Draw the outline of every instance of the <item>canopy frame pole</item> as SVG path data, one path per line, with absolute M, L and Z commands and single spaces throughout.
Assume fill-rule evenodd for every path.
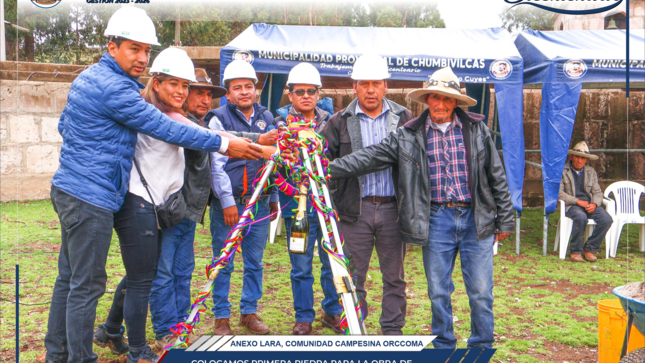
M 268 101 L 267 108 L 269 112 L 272 112 L 271 108 L 272 100 L 272 95 L 273 77 L 273 73 L 269 74 L 268 97 Z
M 516 242 L 516 254 L 520 256 L 520 234 L 521 230 L 520 226 L 521 222 L 521 212 L 516 210 L 515 212 L 516 214 L 515 222 Z
M 548 236 L 548 224 L 549 216 L 546 211 L 546 209 L 544 210 L 543 239 L 543 256 L 547 256 Z

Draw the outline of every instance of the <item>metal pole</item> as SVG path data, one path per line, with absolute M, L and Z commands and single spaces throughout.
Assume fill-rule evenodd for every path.
M 521 217 L 521 213 L 520 211 L 516 211 L 515 227 L 516 233 L 516 254 L 520 256 L 520 234 L 521 228 L 520 230 Z
M 19 265 L 15 265 L 16 277 L 15 287 L 16 293 L 16 319 L 15 323 L 16 331 L 16 363 L 19 363 L 20 345 L 20 332 L 19 317 L 20 313 L 19 304 Z
M 178 8 L 177 11 L 175 19 L 175 36 L 174 38 L 175 46 L 178 46 L 177 47 L 181 45 L 180 36 L 181 32 L 180 27 L 181 27 L 180 22 L 180 12 Z
M 272 79 L 273 73 L 269 74 L 268 97 L 268 101 L 267 108 L 269 112 L 271 112 L 272 94 L 272 88 L 273 84 Z
M 356 302 L 354 294 L 349 292 L 340 294 L 351 335 L 361 335 L 361 325 L 354 307 Z M 330 257 L 329 259 L 333 276 L 349 276 L 350 274 L 347 268 L 341 265 L 334 259 Z M 340 235 L 335 220 L 330 217 L 330 222 L 335 241 L 335 246 L 339 254 L 343 254 L 342 247 L 340 241 Z M 313 175 L 313 170 L 312 165 L 309 159 L 309 154 L 306 148 L 301 148 L 306 167 Z M 318 184 L 314 179 L 310 177 L 311 192 L 315 198 L 319 198 L 318 189 Z M 319 211 L 318 215 L 321 227 L 326 232 L 326 227 L 325 218 Z M 322 184 L 322 189 L 325 196 L 325 201 L 328 206 L 330 202 L 326 185 Z M 330 243 L 329 237 L 327 233 L 323 233 L 323 239 L 326 243 Z M 322 173 L 322 168 L 318 168 L 318 175 Z
M 547 255 L 548 235 L 548 223 L 549 215 L 548 215 L 545 210 L 544 216 L 543 235 L 543 256 Z
M 337 251 L 342 254 L 343 254 L 342 244 L 340 242 L 340 233 L 337 227 L 337 223 L 334 219 L 331 224 L 333 233 L 334 233 Z M 320 177 L 324 178 L 323 167 L 319 156 L 314 154 L 314 158 L 316 165 L 317 173 Z M 325 183 L 322 187 L 325 198 L 325 203 L 327 207 L 332 208 L 331 197 L 327 186 Z M 364 322 L 363 322 L 361 327 L 364 335 L 367 335 L 367 331 Z M 356 304 L 359 300 L 355 290 L 352 294 L 355 302 Z
M 269 161 L 261 177 L 260 181 L 257 185 L 249 201 L 247 202 L 247 206 L 255 202 L 263 190 L 267 180 L 275 168 L 275 161 Z M 220 264 L 213 269 L 208 281 L 205 285 L 201 292 L 206 293 L 210 292 L 211 285 L 212 285 L 219 272 L 224 267 Z M 240 218 L 238 224 L 246 221 L 250 217 L 251 209 L 245 209 Z M 190 314 L 186 321 L 188 324 L 192 323 L 200 308 L 196 308 L 191 310 Z M 238 227 L 231 232 L 228 239 L 233 239 L 237 238 L 243 229 Z M 222 254 L 228 253 L 231 246 L 230 244 L 228 249 L 222 251 Z M 175 344 L 183 343 L 178 336 Z M 279 154 L 279 149 L 276 149 L 275 155 Z
M 0 31 L 0 61 L 6 61 L 6 40 L 5 27 L 4 4 L 4 0 L 0 0 L 0 26 L 1 24 Z

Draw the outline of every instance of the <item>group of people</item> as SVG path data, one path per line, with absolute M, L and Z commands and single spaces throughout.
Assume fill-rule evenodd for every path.
M 461 93 L 459 78 L 447 67 L 432 74 L 426 87 L 409 93 L 409 99 L 429 106 L 418 118 L 405 107 L 385 98 L 389 73 L 385 59 L 369 53 L 356 59 L 351 76 L 356 99 L 334 115 L 319 105 L 322 82 L 315 66 L 301 62 L 291 70 L 287 83 L 290 103 L 274 115 L 256 101 L 257 76 L 250 62 L 235 60 L 225 68 L 222 87 L 213 85 L 204 69 L 196 69 L 185 51 L 172 47 L 159 53 L 150 68 L 151 77 L 145 87 L 137 81 L 148 65 L 152 45 L 158 45 L 154 25 L 143 9 L 124 7 L 113 14 L 106 29 L 108 48 L 99 63 L 82 72 L 72 84 L 58 127 L 63 139 L 59 168 L 52 180 L 51 200 L 60 220 L 62 242 L 45 343 L 47 363 L 96 362 L 91 343 L 110 348 L 116 354 L 127 354 L 127 362 L 154 363 L 159 357 L 145 342 L 148 307 L 159 349 L 173 343 L 177 336 L 170 329 L 186 319 L 191 304 L 190 283 L 195 264 L 193 241 L 197 222 L 202 224 L 209 204 L 213 254 L 218 255 L 252 194 L 254 177 L 275 149 L 279 127 L 290 114 L 317 121 L 316 131 L 327 140 L 334 203 L 345 239 L 345 249 L 355 262 L 356 286 L 364 317 L 369 313 L 365 283 L 372 253 L 376 250 L 383 279 L 380 325 L 382 334 L 401 335 L 406 317 L 405 245 L 421 246 L 432 309 L 432 330 L 435 348 L 455 348 L 451 299 L 454 288 L 452 274 L 458 252 L 471 309 L 469 348 L 491 348 L 493 343 L 493 243 L 506 239 L 514 229 L 512 206 L 503 166 L 482 115 L 466 112 L 460 106 L 474 106 L 477 101 Z M 281 204 L 289 241 L 295 201 L 274 188 L 266 188 L 256 204 L 255 223 L 242 242 L 243 277 L 239 324 L 254 334 L 268 334 L 272 329 L 258 316 L 258 302 L 263 296 L 263 258 L 271 220 L 275 219 Z M 290 253 L 294 316 L 293 335 L 310 335 L 315 318 L 312 265 L 316 240 L 322 241 L 322 229 L 317 218 L 310 218 L 310 235 L 305 254 Z M 96 306 L 107 285 L 106 263 L 113 228 L 117 233 L 126 274 L 118 285 L 107 320 L 95 328 Z M 321 324 L 340 334 L 342 310 L 327 254 L 318 244 L 318 254 L 322 263 L 320 281 L 323 292 Z M 213 290 L 214 335 L 231 335 L 230 277 L 234 269 L 233 261 L 218 273 Z M 228 103 L 211 111 L 212 99 L 225 96 Z

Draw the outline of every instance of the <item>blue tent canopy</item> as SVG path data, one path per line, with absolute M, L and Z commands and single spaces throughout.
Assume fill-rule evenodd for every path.
M 322 76 L 349 77 L 356 58 L 364 53 L 375 52 L 387 59 L 392 80 L 427 81 L 429 76 L 439 68 L 450 66 L 463 83 L 467 83 L 467 91 L 474 99 L 485 100 L 470 110 L 484 114 L 488 109 L 488 85 L 492 82 L 495 86 L 505 165 L 514 206 L 520 212 L 522 208 L 522 193 L 525 163 L 524 149 L 522 92 L 523 88 L 523 62 L 508 32 L 500 28 L 481 30 L 467 30 L 412 28 L 334 27 L 253 24 L 222 49 L 220 56 L 221 75 L 232 59 L 244 59 L 252 63 L 257 72 L 269 74 L 261 100 L 271 110 L 277 110 L 286 82 L 287 75 L 293 66 L 301 62 L 311 63 L 317 68 Z
M 583 82 L 615 82 L 626 83 L 626 73 L 627 63 L 626 44 L 627 34 L 625 30 L 577 31 L 565 31 L 545 32 L 525 30 L 514 41 L 524 61 L 524 84 L 542 83 L 542 103 L 540 115 L 540 133 L 545 205 L 545 210 L 549 215 L 556 209 L 560 182 L 570 143 Z M 645 29 L 630 29 L 629 66 L 631 81 L 643 81 L 645 77 Z

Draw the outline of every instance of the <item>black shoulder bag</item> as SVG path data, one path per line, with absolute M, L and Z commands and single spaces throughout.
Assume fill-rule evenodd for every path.
M 132 158 L 138 172 L 142 183 L 146 190 L 152 202 L 157 222 L 158 229 L 170 228 L 180 223 L 183 219 L 186 213 L 187 208 L 181 189 L 169 196 L 169 198 L 163 204 L 158 206 L 156 205 L 148 187 L 148 185 L 141 171 L 136 158 Z

